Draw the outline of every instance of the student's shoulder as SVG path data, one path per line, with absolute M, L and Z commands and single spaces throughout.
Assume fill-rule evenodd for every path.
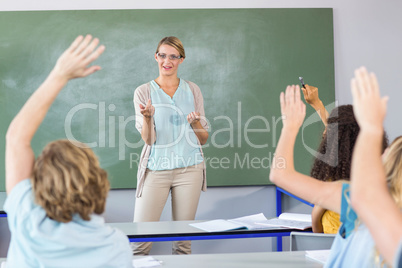
M 127 236 L 123 231 L 119 229 L 114 227 L 110 227 L 113 234 L 112 236 L 113 244 L 118 245 L 118 246 L 123 252 L 126 251 L 131 251 L 128 237 Z
M 33 196 L 31 180 L 29 179 L 25 179 L 17 184 L 12 190 L 7 197 L 4 205 L 4 209 L 10 219 L 14 217 L 18 214 L 27 215 L 37 206 L 34 202 L 34 198 Z
M 25 179 L 21 181 L 16 185 L 14 187 L 8 195 L 5 202 L 4 207 L 6 211 L 13 204 L 18 203 L 23 199 L 27 197 L 32 197 L 32 187 L 30 179 Z

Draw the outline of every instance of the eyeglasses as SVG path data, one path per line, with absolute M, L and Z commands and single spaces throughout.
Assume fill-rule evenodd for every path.
M 170 60 L 178 60 L 182 58 L 182 56 L 181 55 L 177 56 L 172 54 L 170 55 L 163 54 L 161 53 L 157 53 L 157 57 L 162 60 L 166 59 L 167 56 Z

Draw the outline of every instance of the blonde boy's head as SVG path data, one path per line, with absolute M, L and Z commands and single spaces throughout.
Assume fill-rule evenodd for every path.
M 67 140 L 58 140 L 48 144 L 35 162 L 32 179 L 35 202 L 44 208 L 48 216 L 52 219 L 61 222 L 67 222 L 71 221 L 74 214 L 78 214 L 83 220 L 90 220 L 90 214 L 94 213 L 99 214 L 103 213 L 105 208 L 106 198 L 110 187 L 106 171 L 101 168 L 98 160 L 93 151 L 82 143 L 73 143 Z

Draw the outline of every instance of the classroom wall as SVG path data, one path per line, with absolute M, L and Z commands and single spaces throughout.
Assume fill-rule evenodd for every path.
M 239 0 L 221 1 L 211 0 L 195 1 L 177 0 L 165 1 L 159 0 L 139 1 L 117 0 L 112 1 L 102 0 L 93 1 L 89 0 L 56 1 L 48 0 L 27 1 L 29 0 L 11 1 L 0 0 L 0 11 L 11 10 L 56 10 L 79 9 L 137 9 L 196 8 L 334 8 L 335 82 L 336 98 L 339 104 L 347 104 L 352 102 L 349 84 L 355 68 L 364 65 L 377 74 L 383 93 L 390 96 L 388 112 L 385 127 L 391 140 L 402 133 L 402 125 L 399 118 L 400 113 L 399 101 L 402 96 L 402 92 L 399 88 L 402 83 L 402 53 L 400 49 L 402 45 L 402 36 L 400 32 L 402 21 L 400 14 L 402 7 L 402 2 L 398 0 L 385 0 L 381 1 L 371 0 L 339 0 L 335 1 L 323 0 L 253 0 L 243 1 Z M 197 219 L 231 218 L 254 213 L 262 212 L 268 217 L 275 215 L 275 193 L 273 185 L 265 187 L 230 187 L 210 188 L 207 192 L 202 194 Z M 210 250 L 216 252 L 261 251 L 275 249 L 274 240 L 257 238 L 252 240 L 230 241 L 205 241 L 193 243 L 193 253 L 202 253 Z M 135 190 L 113 190 L 110 194 L 105 215 L 107 222 L 132 221 Z M 308 212 L 309 208 L 285 197 L 284 202 L 285 209 L 289 211 Z M 162 243 L 153 249 L 152 254 L 170 254 L 170 243 Z M 169 220 L 170 205 L 168 205 L 163 213 L 162 220 Z M 4 231 L 4 227 L 0 228 L 0 238 Z M 314 80 L 305 82 L 314 85 Z

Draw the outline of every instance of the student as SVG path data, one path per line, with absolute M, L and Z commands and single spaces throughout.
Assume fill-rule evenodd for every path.
M 349 180 L 350 176 L 352 153 L 359 131 L 359 127 L 354 116 L 352 105 L 343 105 L 333 109 L 328 119 L 328 124 L 326 128 L 326 132 L 323 137 L 317 152 L 310 174 L 314 178 L 323 181 Z M 339 214 L 333 211 L 325 209 L 315 204 L 312 213 L 312 226 L 314 232 L 335 234 L 338 230 L 340 226 L 340 218 Z
M 311 215 L 312 221 L 312 226 L 313 232 L 318 233 L 329 233 L 333 234 L 336 233 L 340 225 L 339 214 L 332 211 L 326 210 L 316 205 L 313 208 Z M 323 140 L 320 146 L 321 150 L 324 144 L 322 143 L 326 140 L 325 133 L 326 135 L 329 114 L 319 97 L 318 88 L 307 84 L 305 84 L 305 87 L 301 87 L 305 101 L 313 107 L 316 111 L 323 123 L 325 127 L 323 134 Z M 311 176 L 324 181 L 329 180 L 338 180 L 333 178 L 330 178 L 328 170 L 330 167 L 324 160 L 324 162 L 319 159 L 315 158 L 315 160 L 311 172 Z M 343 165 L 336 165 L 336 167 L 331 169 L 333 174 L 336 171 L 335 168 L 338 167 L 338 173 L 342 170 L 341 166 L 348 165 L 349 167 L 346 169 L 350 170 L 349 161 L 345 163 L 344 161 Z M 320 171 L 322 167 L 323 164 L 327 170 L 326 174 L 322 174 L 318 177 L 316 173 Z M 351 147 L 347 155 L 351 156 L 352 150 Z M 349 175 L 342 175 L 345 177 L 343 179 L 349 178 Z M 349 133 L 355 133 L 354 138 L 358 134 L 353 131 Z M 345 148 L 344 146 L 340 146 L 341 148 Z M 345 116 L 339 116 L 340 118 Z M 357 126 L 357 123 L 354 124 Z M 348 159 L 350 160 L 350 156 Z M 339 145 L 339 139 L 338 142 Z
M 349 180 L 350 176 L 352 153 L 359 131 L 359 127 L 355 118 L 352 105 L 342 105 L 333 109 L 328 117 L 324 106 L 318 96 L 318 89 L 312 86 L 306 85 L 306 89 L 302 88 L 305 100 L 320 114 L 322 114 L 321 118 L 326 128 L 310 173 L 311 177 L 324 181 Z M 324 209 L 316 204 L 312 211 L 312 227 L 314 232 L 319 233 L 325 233 L 336 234 L 341 224 L 339 214 L 333 211 Z M 388 143 L 385 135 L 383 141 L 383 148 L 384 150 Z M 326 115 L 328 119 L 324 119 Z
M 296 137 L 300 127 L 303 123 L 306 111 L 306 107 L 300 98 L 300 90 L 298 86 L 288 86 L 285 93 L 281 93 L 280 100 L 283 119 L 283 127 L 276 151 L 270 174 L 270 180 L 280 187 L 310 202 L 318 205 L 324 208 L 340 213 L 340 217 L 342 225 L 337 234 L 331 250 L 331 254 L 326 264 L 327 267 L 370 267 L 376 264 L 375 244 L 364 224 L 359 224 L 356 215 L 350 206 L 349 189 L 349 183 L 342 181 L 326 182 L 320 181 L 308 176 L 295 171 L 293 161 L 293 150 Z M 277 165 L 278 159 L 286 159 L 286 165 Z M 397 180 L 400 178 L 394 177 L 393 180 Z
M 145 143 L 141 156 L 137 176 L 137 189 L 134 216 L 134 222 L 142 222 L 159 221 L 161 215 L 170 191 L 171 192 L 172 206 L 172 217 L 173 221 L 186 220 L 194 220 L 201 192 L 206 190 L 205 162 L 202 153 L 201 145 L 205 144 L 208 138 L 208 125 L 204 115 L 203 97 L 199 88 L 195 83 L 178 78 L 178 68 L 185 58 L 185 52 L 182 42 L 176 37 L 171 36 L 163 38 L 159 43 L 154 56 L 159 68 L 159 76 L 154 80 L 140 86 L 134 92 L 134 104 L 136 116 L 136 127 Z M 172 254 L 191 254 L 191 241 L 178 241 L 173 243 Z M 148 255 L 152 246 L 152 242 L 138 242 L 132 244 L 134 255 Z
M 361 129 L 355 148 L 352 162 L 351 189 L 351 202 L 352 206 L 369 230 L 376 244 L 376 247 L 388 263 L 393 263 L 393 268 L 402 268 L 402 216 L 401 212 L 402 202 L 402 137 L 397 138 L 386 151 L 383 166 L 381 155 L 381 138 L 386 110 L 387 97 L 381 98 L 376 77 L 373 73 L 369 74 L 364 67 L 355 71 L 355 77 L 352 81 L 352 91 L 356 117 Z
M 102 54 L 105 46 L 98 46 L 99 40 L 88 35 L 84 38 L 80 35 L 59 58 L 55 66 L 41 86 L 34 92 L 11 123 L 6 135 L 6 184 L 7 198 L 4 206 L 11 234 L 11 240 L 7 257 L 7 267 L 131 267 L 131 252 L 127 237 L 120 231 L 105 225 L 104 220 L 100 215 L 104 212 L 106 199 L 109 188 L 106 171 L 100 168 L 98 160 L 91 149 L 80 143 L 72 143 L 67 140 L 60 140 L 48 143 L 36 160 L 30 144 L 34 135 L 54 100 L 69 80 L 87 76 L 99 70 L 99 66 L 87 67 Z

